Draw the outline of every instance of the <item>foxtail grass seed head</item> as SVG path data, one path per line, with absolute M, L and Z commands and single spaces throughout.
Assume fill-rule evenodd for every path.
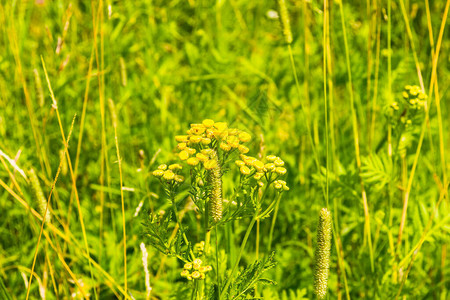
M 283 35 L 287 44 L 291 44 L 293 40 L 292 34 L 290 26 L 290 22 L 285 0 L 278 0 L 279 11 L 281 24 L 282 27 Z
M 50 223 L 51 219 L 50 208 L 48 208 L 46 213 L 47 202 L 45 198 L 40 185 L 39 180 L 34 170 L 35 169 L 30 169 L 29 174 L 29 176 L 31 184 L 32 189 L 36 198 L 37 203 L 39 211 L 41 215 L 44 219 L 46 223 Z
M 212 151 L 210 155 L 211 161 L 215 161 L 215 167 L 209 170 L 208 171 L 208 181 L 211 186 L 210 197 L 210 202 L 211 214 L 215 223 L 219 222 L 222 218 L 223 205 L 222 192 L 222 173 L 221 168 L 216 151 Z
M 327 284 L 329 272 L 330 261 L 331 239 L 331 215 L 330 211 L 326 208 L 322 208 L 319 215 L 319 222 L 317 232 L 317 244 L 315 254 L 315 272 L 314 289 L 315 293 L 319 299 L 324 299 L 327 292 Z

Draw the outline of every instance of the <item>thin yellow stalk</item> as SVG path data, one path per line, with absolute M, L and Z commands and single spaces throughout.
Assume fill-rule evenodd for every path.
M 122 293 L 126 299 L 131 298 L 125 292 L 121 286 L 117 284 L 112 276 L 107 272 L 96 262 L 86 253 L 81 253 L 94 267 L 96 269 L 107 279 L 107 285 L 111 287 L 110 283 Z M 43 218 L 38 212 L 29 206 L 27 202 L 14 192 L 5 182 L 0 179 L 0 185 L 15 199 L 28 211 L 37 219 L 42 222 Z M 46 228 L 50 229 L 53 233 L 60 237 L 72 247 L 76 250 L 80 250 L 78 243 L 72 235 L 70 237 L 65 234 L 56 227 L 51 223 L 46 224 Z M 43 233 L 47 241 L 51 241 L 45 229 Z
M 120 188 L 121 198 L 122 218 L 124 249 L 124 286 L 125 294 L 127 291 L 127 265 L 126 242 L 126 223 L 125 212 L 124 201 L 123 186 L 123 182 L 122 167 L 120 154 L 119 149 L 118 137 L 117 132 L 117 117 L 113 100 L 109 98 L 109 106 L 111 111 L 112 121 L 114 129 L 116 152 L 118 163 L 119 170 Z
M 432 74 L 431 78 L 428 102 L 425 108 L 425 118 L 422 124 L 421 132 L 418 143 L 412 168 L 410 174 L 407 187 L 405 193 L 404 203 L 401 222 L 400 224 L 397 245 L 399 249 L 402 237 L 402 233 L 406 222 L 406 214 L 408 203 L 408 201 L 411 190 L 416 168 L 417 166 L 424 137 L 426 127 L 429 121 L 429 109 L 431 105 L 432 101 L 432 96 L 434 85 L 437 81 L 436 76 L 437 63 L 441 45 L 447 17 L 450 4 L 450 0 L 447 1 L 441 25 L 435 54 L 433 58 Z M 402 5 L 402 12 L 404 9 L 404 5 Z M 401 0 L 401 4 L 404 2 Z M 407 16 L 405 20 L 407 21 Z M 409 25 L 406 26 L 409 28 Z M 412 46 L 413 44 L 411 39 Z
M 339 2 L 341 16 L 341 20 L 344 39 L 346 58 L 347 69 L 348 77 L 348 86 L 350 97 L 350 102 L 352 117 L 353 132 L 356 161 L 359 173 L 361 176 L 361 164 L 359 142 L 358 122 L 354 105 L 353 87 L 352 80 L 348 45 L 346 32 L 345 19 L 342 1 Z M 360 175 L 360 183 L 363 202 L 364 211 L 365 219 L 365 226 L 364 226 L 368 241 L 369 251 L 371 266 L 371 270 L 374 271 L 374 262 L 372 245 L 371 234 L 370 217 L 367 196 L 362 179 Z
M 65 151 L 68 164 L 72 181 L 72 187 L 75 193 L 75 197 L 77 202 L 77 206 L 79 215 L 80 223 L 82 229 L 83 237 L 87 254 L 90 258 L 89 246 L 87 240 L 85 225 L 83 219 L 83 215 L 76 185 L 76 181 L 71 161 L 68 148 L 67 147 L 67 143 L 64 132 L 55 96 L 53 92 L 46 68 L 46 66 L 43 58 L 41 55 L 41 60 L 48 87 L 50 92 L 51 98 L 53 102 L 52 106 L 54 110 L 55 109 L 60 129 L 62 139 L 65 146 L 66 146 Z M 93 279 L 91 263 L 89 261 L 89 266 L 91 279 Z M 97 299 L 97 294 L 95 291 L 95 296 Z
M 45 224 L 49 224 L 50 222 L 50 218 L 48 212 L 49 207 L 52 194 L 59 176 L 63 162 L 65 158 L 64 154 L 60 160 L 59 166 L 52 185 L 49 195 L 47 199 L 45 209 L 42 215 L 43 218 L 41 223 L 39 236 L 38 239 L 35 250 L 32 266 L 31 270 L 32 270 L 29 281 L 28 286 L 26 299 L 30 298 L 29 297 L 29 293 L 31 288 L 31 284 L 37 256 L 40 242 L 42 236 L 44 225 Z M 65 152 L 67 151 L 68 145 L 73 129 L 74 122 L 76 116 L 74 116 L 72 122 L 71 127 L 68 134 L 67 143 L 65 143 Z

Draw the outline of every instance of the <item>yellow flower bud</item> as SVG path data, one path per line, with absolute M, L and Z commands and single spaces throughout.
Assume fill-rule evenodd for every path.
M 188 154 L 192 155 L 196 153 L 196 150 L 194 148 L 190 148 L 188 147 L 184 150 L 188 152 Z
M 229 151 L 231 150 L 231 146 L 228 144 L 222 142 L 220 145 L 220 148 L 225 151 Z
M 240 134 L 239 132 L 239 140 L 242 142 L 247 142 L 251 140 L 251 135 L 245 132 L 241 132 Z
M 179 136 L 175 136 L 175 140 L 178 142 L 187 142 L 188 140 L 188 136 L 184 135 L 177 135 Z
M 160 177 L 164 175 L 164 171 L 162 170 L 154 170 L 152 174 L 156 177 Z
M 227 123 L 223 122 L 216 122 L 214 125 L 215 128 L 220 131 L 223 131 L 227 129 Z
M 189 141 L 192 143 L 197 143 L 201 142 L 202 138 L 203 137 L 196 135 L 194 135 L 190 137 Z
M 211 119 L 206 119 L 204 120 L 203 120 L 202 124 L 207 128 L 209 128 L 213 126 L 214 126 L 214 121 Z
M 180 183 L 184 182 L 185 179 L 184 176 L 180 175 L 175 175 L 175 181 Z
M 279 158 L 277 158 L 274 162 L 274 163 L 277 167 L 281 167 L 284 166 L 284 161 Z
M 169 164 L 169 169 L 172 170 L 181 170 L 182 168 L 183 167 L 179 164 L 171 164 L 170 166 Z
M 268 155 L 267 157 L 266 155 L 266 160 L 269 161 L 275 161 L 277 158 L 277 156 L 273 155 Z
M 210 170 L 215 168 L 216 166 L 217 168 L 217 161 L 215 160 L 208 160 L 204 162 L 204 165 L 205 169 Z
M 284 175 L 285 174 L 287 170 L 285 168 L 281 167 L 276 167 L 275 170 L 275 172 L 281 175 Z
M 258 160 L 255 160 L 252 165 L 253 165 L 256 170 L 259 171 L 260 171 L 264 169 L 264 163 Z
M 239 145 L 238 148 L 239 152 L 244 154 L 249 152 L 249 148 L 243 145 Z
M 209 157 L 202 153 L 197 153 L 196 156 L 198 160 L 203 162 L 209 159 Z
M 205 145 L 207 145 L 211 143 L 211 139 L 209 138 L 202 138 L 201 143 Z
M 199 160 L 198 159 L 194 157 L 189 157 L 191 158 L 188 158 L 186 162 L 188 162 L 186 163 L 192 166 L 196 166 L 199 162 Z
M 273 171 L 275 168 L 276 167 L 274 163 L 266 163 L 268 164 L 264 164 L 266 165 L 264 166 L 267 171 Z
M 179 154 L 178 152 L 178 155 L 181 160 L 185 160 L 189 158 L 189 154 L 186 150 L 182 150 Z
M 166 170 L 167 169 L 167 165 L 166 164 L 162 164 L 158 166 L 158 169 L 161 170 Z
M 164 172 L 163 177 L 164 179 L 169 180 L 173 180 L 175 176 L 175 175 L 172 170 L 168 170 Z
M 187 146 L 187 144 L 185 143 L 179 143 L 177 146 L 178 149 L 181 150 L 185 149 Z
M 241 167 L 245 165 L 245 163 L 244 162 L 240 160 L 236 160 L 235 163 L 238 167 Z
M 240 167 L 240 172 L 245 175 L 249 175 L 250 174 L 250 170 L 247 166 L 244 166 Z

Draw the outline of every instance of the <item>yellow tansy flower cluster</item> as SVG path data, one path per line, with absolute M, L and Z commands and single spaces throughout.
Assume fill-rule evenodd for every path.
M 202 123 L 196 124 L 192 124 L 186 135 L 179 135 L 174 138 L 178 142 L 177 149 L 179 150 L 178 157 L 189 165 L 192 166 L 196 166 L 201 162 L 206 169 L 213 169 L 216 163 L 211 161 L 211 153 L 212 149 L 219 149 L 225 152 L 231 152 L 236 149 L 241 153 L 247 153 L 249 148 L 241 144 L 251 140 L 251 136 L 246 132 L 233 128 L 229 128 L 226 122 L 215 122 L 210 119 L 205 119 Z
M 165 164 L 161 164 L 163 165 L 158 166 L 157 170 L 152 171 L 153 176 L 163 179 L 169 182 L 181 183 L 184 182 L 185 178 L 177 173 L 181 170 L 182 170 L 182 166 L 179 164 L 172 164 L 168 166 Z
M 407 85 L 402 95 L 405 100 L 409 105 L 411 109 L 417 110 L 421 110 L 424 106 L 427 98 L 427 94 L 423 93 L 420 87 L 416 85 L 413 86 Z
M 189 280 L 196 280 L 194 279 L 200 280 L 205 279 L 205 274 L 213 269 L 210 265 L 202 266 L 202 262 L 203 263 L 201 259 L 197 258 L 198 259 L 194 259 L 192 262 L 184 264 L 184 269 L 181 273 L 181 276 L 186 278 Z
M 270 155 L 265 157 L 266 163 L 259 160 L 254 157 L 241 154 L 241 160 L 236 160 L 235 163 L 240 169 L 240 172 L 244 175 L 248 175 L 252 174 L 256 180 L 260 179 L 265 175 L 275 174 L 278 175 L 283 175 L 288 171 L 284 167 L 284 161 L 280 158 L 274 155 Z

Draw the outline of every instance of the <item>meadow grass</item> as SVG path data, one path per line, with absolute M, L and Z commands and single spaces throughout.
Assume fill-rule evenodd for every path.
M 328 287 L 322 287 L 318 296 L 333 299 L 448 299 L 450 286 L 448 252 L 450 215 L 448 197 L 449 102 L 447 96 L 450 83 L 449 60 L 450 34 L 446 26 L 450 0 L 279 1 L 61 1 L 1 1 L 0 5 L 0 231 L 0 299 L 116 299 L 252 299 L 313 299 L 315 295 L 316 246 L 323 238 L 318 233 L 319 211 L 327 210 L 331 215 L 331 256 L 329 261 Z M 261 162 L 271 153 L 284 159 L 286 193 L 282 196 L 268 186 L 284 186 L 272 179 L 257 188 L 241 210 L 231 205 L 245 190 L 246 169 L 217 157 L 219 164 L 205 184 L 205 197 L 220 199 L 220 203 L 193 203 L 192 187 L 203 189 L 203 183 L 187 181 L 175 191 L 159 184 L 154 172 L 160 164 L 179 162 L 193 174 L 195 160 L 180 162 L 175 137 L 206 119 L 221 121 L 252 135 L 245 147 Z M 212 269 L 196 275 L 188 265 L 200 258 Z M 166 234 L 164 243 L 155 245 L 147 230 Z M 214 191 L 208 185 L 220 186 Z

